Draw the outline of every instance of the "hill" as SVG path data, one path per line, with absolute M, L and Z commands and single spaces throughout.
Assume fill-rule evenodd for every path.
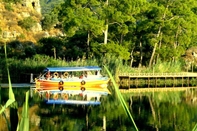
M 18 4 L 4 2 L 0 1 L 0 40 L 6 41 L 17 40 L 15 39 L 22 41 L 30 41 L 35 42 L 39 40 L 39 39 L 43 37 L 54 36 L 58 35 L 61 32 L 57 30 L 43 31 L 41 24 L 42 16 L 41 11 L 41 7 L 39 1 L 40 0 L 26 0 L 21 3 L 16 3 Z

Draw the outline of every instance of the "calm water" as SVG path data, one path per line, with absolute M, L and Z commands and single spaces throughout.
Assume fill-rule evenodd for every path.
M 29 108 L 30 116 L 30 131 L 93 131 L 100 131 L 103 127 L 103 118 L 106 117 L 106 131 L 135 131 L 133 124 L 127 116 L 118 99 L 111 86 L 110 88 L 112 94 L 102 99 L 102 104 L 98 106 L 67 105 L 48 105 L 42 102 L 38 95 L 34 95 L 29 101 L 30 109 Z M 123 94 L 124 98 L 127 103 L 139 131 L 191 131 L 197 122 L 197 89 L 188 89 L 187 91 L 165 92 L 138 93 Z M 22 105 L 24 101 L 25 96 L 25 92 L 29 90 L 28 88 L 20 89 L 22 88 L 14 89 L 14 91 L 17 102 L 19 107 L 18 111 L 20 115 Z M 1 104 L 4 105 L 8 98 L 8 89 L 1 89 Z

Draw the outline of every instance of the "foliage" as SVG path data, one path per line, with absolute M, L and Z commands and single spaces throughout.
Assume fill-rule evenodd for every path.
M 58 21 L 57 16 L 58 18 L 58 15 L 53 13 L 49 13 L 51 14 L 47 14 L 45 15 L 43 20 L 42 21 L 42 26 L 44 30 L 49 30 L 56 25 Z
M 36 21 L 31 17 L 26 17 L 28 18 L 24 18 L 23 20 L 18 21 L 18 25 L 21 26 L 21 27 L 27 29 L 25 30 L 30 30 L 36 23 Z
M 194 1 L 189 2 L 185 1 L 182 5 L 180 2 L 164 1 L 143 1 L 145 0 L 137 1 L 116 1 L 107 3 L 103 1 L 94 0 L 92 1 L 77 1 L 79 2 L 66 1 L 52 9 L 50 13 L 46 14 L 46 16 L 43 20 L 43 28 L 46 29 L 50 28 L 58 23 L 57 27 L 63 30 L 67 37 L 59 40 L 62 44 L 56 53 L 56 58 L 60 57 L 69 60 L 76 60 L 83 57 L 89 58 L 90 57 L 94 57 L 98 58 L 103 56 L 106 54 L 112 54 L 118 57 L 121 57 L 126 64 L 135 67 L 147 66 L 151 63 L 153 67 L 157 63 L 169 62 L 180 61 L 186 49 L 195 45 L 196 37 L 196 31 L 194 27 L 195 26 L 196 16 L 195 8 L 196 2 Z M 36 48 L 40 54 L 44 54 L 55 57 L 55 50 L 57 45 L 48 46 L 44 52 L 41 52 L 44 46 L 40 39 Z M 108 25 L 108 44 L 103 45 L 103 33 L 106 29 Z M 175 4 L 179 5 L 181 10 L 180 12 L 175 8 Z M 49 4 L 54 3 L 51 1 L 45 1 L 41 1 Z M 45 45 L 51 40 L 47 41 L 44 41 Z M 190 6 L 182 6 L 184 5 L 192 5 Z M 187 31 L 183 29 L 187 27 Z M 191 62 L 190 59 L 187 63 Z M 153 63 L 149 61 L 155 61 Z M 153 58 L 153 60 L 149 59 Z
M 9 11 L 14 11 L 10 3 L 6 3 L 5 5 L 5 9 Z
M 108 35 L 110 42 L 115 44 L 109 48 L 113 50 L 106 50 L 118 53 L 111 48 L 118 46 L 123 46 L 123 49 L 128 49 L 124 51 L 125 53 L 120 54 L 126 61 L 128 58 L 127 50 L 129 52 L 135 51 L 130 55 L 135 59 L 135 63 L 139 63 L 146 66 L 148 62 L 152 55 L 155 62 L 158 60 L 167 61 L 179 60 L 181 55 L 183 55 L 186 48 L 192 44 L 191 40 L 195 40 L 195 36 L 190 34 L 191 32 L 195 33 L 196 32 L 195 28 L 191 29 L 190 26 L 194 27 L 193 23 L 195 23 L 196 19 L 191 19 L 188 22 L 189 17 L 196 18 L 194 13 L 196 13 L 191 10 L 196 6 L 196 2 L 192 1 L 191 3 L 187 2 L 183 3 L 186 5 L 194 4 L 191 6 L 187 6 L 187 12 L 183 12 L 181 13 L 177 11 L 174 5 L 177 4 L 184 8 L 180 3 L 180 2 L 174 3 L 170 1 L 157 1 L 156 3 L 153 1 L 116 1 L 108 4 L 104 2 L 95 0 L 91 2 L 82 1 L 78 2 L 67 1 L 57 8 L 55 9 L 58 14 L 60 23 L 63 23 L 64 30 L 68 36 L 73 36 L 79 32 L 88 33 L 90 37 L 86 39 L 90 40 L 92 50 L 95 55 L 100 55 L 104 52 L 102 48 L 97 49 L 101 45 L 99 44 L 104 43 L 100 40 L 103 39 L 100 31 L 104 31 L 107 23 L 109 26 L 109 31 Z M 181 32 L 185 21 L 189 25 L 188 30 L 185 34 Z M 156 53 L 151 52 L 149 51 L 155 49 Z M 189 38 L 185 37 L 187 33 L 190 37 Z M 135 5 L 135 8 L 132 8 L 132 5 Z M 172 28 L 171 32 L 168 30 Z M 187 13 L 192 15 L 186 15 Z M 179 18 L 180 15 L 183 18 Z M 123 43 L 128 43 L 126 45 Z M 162 17 L 165 16 L 165 19 Z M 177 36 L 176 38 L 173 36 Z M 134 14 L 136 15 L 129 15 Z
M 12 3 L 21 3 L 23 1 L 21 0 L 3 0 L 5 2 L 10 3 L 14 2 Z
M 100 45 L 96 43 L 94 44 L 93 44 L 91 49 L 93 54 L 98 57 L 100 57 L 104 54 L 111 54 L 115 56 L 115 57 L 119 57 L 123 59 L 124 60 L 128 60 L 130 55 L 128 51 L 128 48 L 125 48 L 124 46 L 113 43 L 109 43 L 105 45 L 106 44 L 100 44 Z
M 66 55 L 64 56 L 68 61 L 70 60 L 74 60 L 74 61 L 80 58 L 83 58 L 84 57 L 86 52 L 88 51 L 87 48 L 87 44 L 83 44 L 86 43 L 86 34 L 79 34 L 81 33 L 77 34 L 74 36 L 70 38 L 67 38 L 66 42 L 65 43 L 66 50 L 64 54 Z
M 22 59 L 26 58 L 31 57 L 36 54 L 36 49 L 34 43 L 33 43 L 29 41 L 19 42 L 21 41 L 16 40 L 14 41 L 10 41 L 12 42 L 7 43 L 7 47 L 8 53 L 7 52 L 8 57 L 16 58 L 19 59 L 19 58 Z
M 54 56 L 55 59 L 56 57 L 59 58 L 59 57 L 62 58 L 64 57 L 64 52 L 66 49 L 64 46 L 64 44 L 62 40 L 55 37 L 51 37 L 47 38 L 43 38 L 39 40 L 39 47 L 40 45 L 38 53 L 43 54 L 45 54 L 49 56 Z
M 65 57 L 61 54 L 65 54 L 67 60 L 74 60 L 86 56 L 86 60 L 90 57 L 101 57 L 108 53 L 112 54 L 123 59 L 125 63 L 133 67 L 139 67 L 151 65 L 152 67 L 158 63 L 179 61 L 183 57 L 186 50 L 192 47 L 196 44 L 197 35 L 195 25 L 197 18 L 196 8 L 197 2 L 193 0 L 187 1 L 156 1 L 152 0 L 148 1 L 144 0 L 135 0 L 131 1 L 127 0 L 115 0 L 111 2 L 95 0 L 89 1 L 74 1 L 70 0 L 64 1 L 59 0 L 55 1 L 42 0 L 41 4 L 47 8 L 48 13 L 44 13 L 46 17 L 42 21 L 43 25 L 43 29 L 50 29 L 57 28 L 63 31 L 66 35 L 65 39 L 61 39 L 64 44 L 59 57 Z M 31 27 L 32 22 L 30 18 L 27 18 L 30 20 L 23 20 L 19 22 L 19 25 L 29 30 Z M 102 45 L 106 35 L 102 34 L 106 31 L 108 31 L 107 36 L 107 45 Z M 48 46 L 52 49 L 48 49 L 52 57 L 52 50 L 54 50 L 54 46 Z M 185 61 L 189 64 L 193 61 L 189 59 Z M 42 47 L 38 41 L 38 47 Z M 178 5 L 179 11 L 177 8 Z

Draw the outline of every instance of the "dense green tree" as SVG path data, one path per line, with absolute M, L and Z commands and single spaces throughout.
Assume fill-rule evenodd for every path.
M 13 57 L 19 59 L 23 59 L 31 57 L 36 54 L 37 51 L 36 50 L 35 44 L 29 41 L 19 42 L 21 41 L 16 40 L 14 41 L 8 42 L 7 45 L 7 53 L 8 57 Z M 1 47 L 2 49 L 2 54 L 4 53 L 3 50 L 5 48 Z
M 146 7 L 146 2 L 142 0 L 140 1 L 115 1 L 117 2 L 109 1 L 109 7 L 110 7 L 107 12 L 108 12 L 109 16 L 108 15 L 109 31 L 108 38 L 111 42 L 111 40 L 116 41 L 116 43 L 121 45 L 125 48 L 127 48 L 130 53 L 131 59 L 131 64 L 132 62 L 132 58 L 133 54 L 132 53 L 134 48 L 135 38 L 134 33 L 136 26 L 136 21 L 137 23 L 136 16 L 136 15 L 140 13 L 142 8 Z
M 127 48 L 131 49 L 133 48 L 129 46 L 132 46 L 131 39 L 126 40 L 124 37 L 128 34 L 129 30 L 133 31 L 132 30 L 135 26 L 135 22 L 134 15 L 135 13 L 139 13 L 140 9 L 140 5 L 141 6 L 146 2 L 144 1 L 119 1 L 115 0 L 111 1 L 99 1 L 95 0 L 89 1 L 77 1 L 69 0 L 71 1 L 67 1 L 60 7 L 59 8 L 59 21 L 63 23 L 64 30 L 67 35 L 68 36 L 72 36 L 78 32 L 83 32 L 87 34 L 87 39 L 86 37 L 87 42 L 83 44 L 87 44 L 87 49 L 89 52 L 89 47 L 91 43 L 95 43 L 95 44 L 99 43 L 103 43 L 100 38 L 102 38 L 104 32 L 104 37 L 108 34 L 109 38 L 103 38 L 106 39 L 103 41 L 111 41 L 111 43 L 115 43 L 118 45 L 124 46 L 125 50 L 125 54 L 124 58 L 128 59 L 128 52 Z M 118 53 L 114 50 L 111 50 L 110 53 Z M 132 6 L 136 4 L 136 7 Z M 107 30 L 107 34 L 105 34 L 106 32 Z M 116 48 L 116 46 L 113 47 Z M 121 52 L 120 50 L 119 53 Z
M 120 45 L 116 43 L 100 44 L 100 45 L 96 43 L 92 45 L 92 49 L 91 49 L 94 53 L 94 55 L 99 57 L 107 53 L 109 54 L 113 54 L 114 56 L 119 57 L 125 60 L 128 60 L 130 56 L 129 51 L 128 53 L 128 48 L 124 46 Z
M 24 48 L 21 42 L 16 40 L 17 41 L 12 41 L 8 43 L 7 44 L 7 56 L 9 57 L 20 58 L 25 55 L 24 52 Z
M 172 0 L 164 1 L 160 0 L 162 1 L 152 0 L 154 1 L 149 1 L 149 6 L 145 12 L 144 14 L 144 18 L 139 22 L 141 23 L 138 27 L 137 33 L 138 32 L 141 34 L 142 42 L 148 44 L 152 49 L 151 55 L 150 57 L 149 66 L 156 62 L 158 58 L 164 61 L 171 61 L 178 60 L 182 54 L 183 54 L 185 49 L 189 47 L 191 43 L 191 40 L 195 38 L 196 37 L 192 34 L 196 34 L 195 24 L 196 22 L 196 15 L 193 11 L 193 8 L 196 7 L 196 1 L 191 0 L 189 1 L 170 1 Z M 176 7 L 178 6 L 179 8 Z
M 67 50 L 66 50 L 65 54 L 65 58 L 68 60 L 79 60 L 77 59 L 82 58 L 87 54 L 85 54 L 87 51 L 87 45 L 83 43 L 87 43 L 86 42 L 87 35 L 85 33 L 83 34 L 77 33 L 79 34 L 75 34 L 73 37 L 67 38 L 67 39 L 65 43 L 65 46 Z
M 170 12 L 167 16 L 163 27 L 162 30 L 162 35 L 161 44 L 159 45 L 161 50 L 166 50 L 165 49 L 168 51 L 168 55 L 164 57 L 162 54 L 162 52 L 160 50 L 160 56 L 165 60 L 177 60 L 184 52 L 190 45 L 192 41 L 193 34 L 196 34 L 196 30 L 197 31 L 194 27 L 196 26 L 196 20 L 197 22 L 196 16 L 192 10 L 193 8 L 197 6 L 197 2 L 191 0 L 189 1 L 169 1 L 169 3 L 166 3 L 168 7 L 168 11 Z M 176 7 L 178 6 L 179 8 Z
M 38 50 L 38 53 L 43 54 L 45 54 L 49 56 L 53 56 L 55 59 L 58 58 L 63 58 L 64 56 L 64 51 L 66 50 L 66 46 L 65 48 L 63 41 L 61 39 L 54 37 L 51 37 L 47 38 L 43 38 L 39 40 L 39 49 L 41 50 Z
M 89 1 L 77 1 L 69 0 L 62 4 L 62 5 L 59 12 L 59 21 L 63 23 L 63 27 L 65 32 L 68 37 L 71 37 L 75 35 L 76 34 L 86 34 L 86 39 L 85 37 L 86 42 L 82 43 L 82 44 L 86 45 L 86 57 L 89 57 L 90 45 L 91 41 L 93 37 L 97 37 L 98 35 L 102 35 L 102 32 L 104 28 L 103 26 L 104 22 L 103 20 L 99 19 L 100 15 L 99 11 L 101 11 L 101 3 L 95 0 Z

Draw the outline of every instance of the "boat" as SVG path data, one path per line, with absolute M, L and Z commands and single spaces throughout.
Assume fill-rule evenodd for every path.
M 106 76 L 101 75 L 101 68 L 97 66 L 85 66 L 83 67 L 49 67 L 45 68 L 41 74 L 37 77 L 35 81 L 36 85 L 35 89 L 38 94 L 39 92 L 39 96 L 48 104 L 68 104 L 87 105 L 98 105 L 101 103 L 100 98 L 109 94 L 111 94 L 107 87 L 108 87 L 108 83 L 110 79 Z
M 101 73 L 101 68 L 97 66 L 86 66 L 82 67 L 46 67 L 38 78 L 37 77 L 35 82 L 36 84 L 36 89 L 39 90 L 59 90 L 61 91 L 69 89 L 67 88 L 72 88 L 76 90 L 83 90 L 92 89 L 90 90 L 99 89 L 103 89 L 107 88 L 109 80 L 111 80 L 106 76 L 102 76 Z

